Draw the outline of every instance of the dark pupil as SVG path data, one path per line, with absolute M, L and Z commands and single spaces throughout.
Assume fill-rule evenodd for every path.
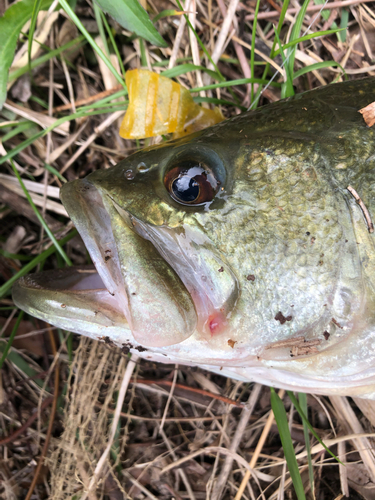
M 175 179 L 172 184 L 172 190 L 175 196 L 180 200 L 187 203 L 192 202 L 198 198 L 200 189 L 197 181 L 193 178 L 186 174 Z

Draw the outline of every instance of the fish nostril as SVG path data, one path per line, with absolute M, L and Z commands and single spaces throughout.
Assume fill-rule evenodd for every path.
M 124 176 L 125 174 L 125 178 L 129 181 L 134 180 L 135 176 L 135 174 L 133 170 L 132 169 L 128 169 L 127 171 L 126 169 Z
M 137 166 L 137 171 L 140 173 L 144 173 L 148 172 L 149 168 L 144 162 L 140 162 Z

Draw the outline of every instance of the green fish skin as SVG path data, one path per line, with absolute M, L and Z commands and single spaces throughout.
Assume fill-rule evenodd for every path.
M 61 199 L 85 243 L 95 266 L 35 274 L 19 280 L 13 290 L 14 301 L 20 308 L 55 325 L 114 344 L 154 361 L 197 365 L 226 376 L 304 392 L 375 398 L 375 270 L 374 235 L 356 196 L 375 221 L 375 130 L 367 126 L 359 110 L 375 102 L 375 78 L 329 85 L 249 112 L 187 137 L 142 150 L 109 169 L 96 171 L 84 179 L 71 182 L 62 187 Z

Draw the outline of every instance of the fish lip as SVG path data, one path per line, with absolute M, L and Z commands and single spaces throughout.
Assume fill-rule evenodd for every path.
M 119 307 L 123 310 L 131 328 L 130 316 L 127 312 L 128 307 L 127 298 L 123 292 L 124 286 L 121 271 L 119 258 L 111 227 L 110 217 L 103 204 L 102 195 L 95 184 L 86 178 L 73 181 L 62 186 L 60 193 L 60 197 L 67 211 L 84 242 L 96 269 L 103 282 L 104 286 L 112 297 L 116 297 Z

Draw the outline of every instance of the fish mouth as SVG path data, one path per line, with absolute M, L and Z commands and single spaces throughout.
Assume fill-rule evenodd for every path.
M 107 337 L 120 344 L 129 340 L 130 333 L 129 326 L 116 300 L 110 295 L 105 287 L 101 278 L 94 267 L 89 265 L 78 268 L 72 267 L 34 273 L 21 278 L 15 284 L 12 289 L 13 301 L 18 307 L 31 315 L 64 329 L 85 335 L 95 339 L 103 339 Z
M 153 225 L 138 219 L 131 212 L 131 199 L 124 208 L 97 182 L 84 179 L 65 184 L 61 191 L 61 198 L 84 242 L 97 271 L 97 275 L 116 310 L 123 314 L 122 324 L 127 323 L 127 341 L 130 331 L 135 341 L 144 346 L 161 347 L 178 344 L 195 334 L 197 339 L 208 339 L 224 331 L 228 322 L 228 317 L 238 297 L 238 284 L 236 278 L 220 257 L 215 254 L 204 235 L 195 233 L 193 228 L 180 228 L 177 232 L 167 227 Z

